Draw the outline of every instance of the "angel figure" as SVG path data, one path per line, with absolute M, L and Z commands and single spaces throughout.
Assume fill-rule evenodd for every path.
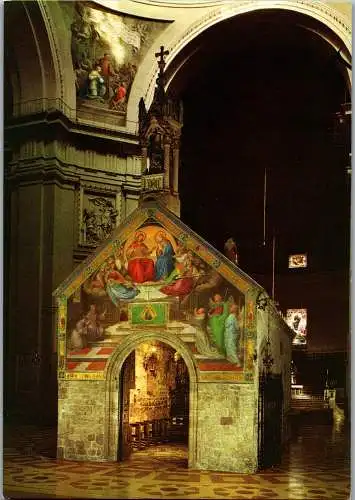
M 224 344 L 226 355 L 227 360 L 240 366 L 240 360 L 238 356 L 240 337 L 240 321 L 239 323 L 240 314 L 238 314 L 238 306 L 234 303 L 230 303 L 229 308 L 229 313 L 225 321 L 224 340 Z
M 229 313 L 229 304 L 231 299 L 225 300 L 223 298 L 219 293 L 215 293 L 212 298 L 209 302 L 208 321 L 208 326 L 210 330 L 212 335 L 212 339 L 214 343 L 222 354 L 226 355 L 224 338 L 225 324 L 226 319 Z
M 213 355 L 218 357 L 219 353 L 217 347 L 211 344 L 208 332 L 206 327 L 207 313 L 205 308 L 201 307 L 197 308 L 198 307 L 194 308 L 194 313 L 191 321 L 194 326 L 196 326 L 196 348 L 200 354 L 209 355 Z
M 121 272 L 117 270 L 117 266 L 116 261 L 114 257 L 110 257 L 107 263 L 107 267 L 105 276 L 106 286 L 106 291 L 113 303 L 117 306 L 120 300 L 130 300 L 135 298 L 139 294 L 139 290 L 130 282 L 132 281 L 124 277 Z

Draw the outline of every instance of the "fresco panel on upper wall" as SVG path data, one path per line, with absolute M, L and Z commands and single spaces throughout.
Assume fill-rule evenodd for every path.
M 153 21 L 117 13 L 88 2 L 76 2 L 70 10 L 72 21 L 70 26 L 71 34 L 71 49 L 75 80 L 77 100 L 77 108 L 89 106 L 101 110 L 108 110 L 122 116 L 126 116 L 127 103 L 132 84 L 140 63 L 155 40 L 169 24 L 169 22 Z

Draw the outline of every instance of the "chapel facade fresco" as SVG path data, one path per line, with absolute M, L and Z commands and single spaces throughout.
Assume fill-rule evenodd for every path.
M 71 1 L 66 9 L 66 16 L 71 34 L 71 49 L 78 105 L 83 104 L 124 114 L 126 113 L 128 99 L 132 84 L 140 63 L 147 51 L 154 41 L 169 23 L 149 20 L 121 14 L 87 2 L 76 2 L 70 7 Z
M 66 283 L 57 297 L 58 310 L 59 378 L 78 378 L 85 372 L 88 378 L 103 378 L 107 363 L 120 342 L 133 331 L 141 330 L 152 331 L 167 330 L 190 335 L 189 346 L 193 354 L 202 357 L 198 361 L 201 371 L 227 370 L 239 373 L 239 379 L 252 380 L 253 355 L 255 348 L 255 302 L 249 294 L 250 285 L 234 273 L 226 262 L 219 261 L 215 254 L 188 233 L 172 222 L 168 216 L 158 210 L 137 210 L 131 222 L 116 230 L 111 240 L 103 249 L 99 249 L 88 266 L 78 270 L 77 277 Z

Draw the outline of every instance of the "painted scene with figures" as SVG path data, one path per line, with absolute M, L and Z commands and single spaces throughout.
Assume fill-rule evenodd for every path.
M 220 275 L 217 271 L 160 225 L 150 224 L 141 227 L 130 234 L 126 240 L 116 246 L 114 250 L 69 298 L 68 305 L 67 338 L 66 342 L 69 358 L 80 351 L 86 352 L 89 348 L 113 338 L 120 332 L 126 332 L 131 325 L 152 326 L 173 323 L 183 328 L 186 324 L 193 324 L 197 333 L 196 339 L 197 349 L 214 354 L 218 359 L 223 357 L 240 368 L 244 361 L 243 341 L 245 299 L 243 294 Z

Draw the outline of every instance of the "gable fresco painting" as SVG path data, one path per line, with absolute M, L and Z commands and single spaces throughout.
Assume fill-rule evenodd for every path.
M 198 243 L 193 243 L 190 235 L 169 231 L 174 225 L 170 223 L 169 229 L 149 220 L 124 230 L 102 249 L 93 261 L 67 282 L 57 298 L 58 310 L 59 376 L 67 378 L 105 378 L 104 373 L 108 360 L 121 342 L 131 333 L 137 331 L 168 331 L 183 335 L 200 368 L 207 371 L 232 371 L 242 380 L 251 380 L 250 375 L 244 373 L 253 371 L 252 360 L 254 349 L 253 302 L 245 299 L 247 295 L 234 286 L 216 270 L 216 257 Z
M 92 7 L 89 3 L 75 2 L 72 15 L 74 18 L 71 24 L 71 47 L 73 64 L 75 75 L 77 100 L 93 106 L 122 113 L 126 112 L 127 102 L 131 87 L 140 62 L 155 39 L 167 25 L 167 22 L 157 22 L 111 12 L 99 7 Z

